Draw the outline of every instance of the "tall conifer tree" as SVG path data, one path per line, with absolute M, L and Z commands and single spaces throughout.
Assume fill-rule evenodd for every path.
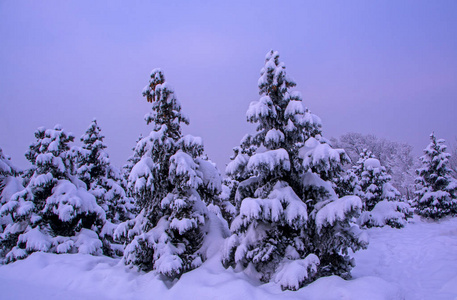
M 357 230 L 350 223 L 351 217 L 357 215 L 363 205 L 357 196 L 349 196 L 338 199 L 330 182 L 342 169 L 340 165 L 348 159 L 343 150 L 332 148 L 321 135 L 321 120 L 304 107 L 300 93 L 289 91 L 296 84 L 287 77 L 284 64 L 279 61 L 279 54 L 273 50 L 267 54 L 264 67 L 258 82 L 261 98 L 251 103 L 247 112 L 248 121 L 257 125 L 256 135 L 244 137 L 241 148 L 255 150 L 250 153 L 243 153 L 239 151 L 227 168 L 228 175 L 239 180 L 234 197 L 240 209 L 238 215 L 231 224 L 232 236 L 227 240 L 223 260 L 224 265 L 240 268 L 255 275 L 264 282 L 274 281 L 280 284 L 283 289 L 296 289 L 320 276 L 331 274 L 348 276 L 353 263 L 348 250 L 356 251 L 366 243 L 356 235 Z
M 181 124 L 189 124 L 188 120 L 181 112 L 181 106 L 169 84 L 165 80 L 164 76 L 160 68 L 152 71 L 149 83 L 142 93 L 152 105 L 152 112 L 146 115 L 146 122 L 154 127 L 151 133 L 139 141 L 135 149 L 135 156 L 140 158 L 132 168 L 128 178 L 128 186 L 130 193 L 136 198 L 136 203 L 141 211 L 135 219 L 121 224 L 117 230 L 117 237 L 127 241 L 124 256 L 126 264 L 135 265 L 144 271 L 154 270 L 170 279 L 178 278 L 184 273 L 199 266 L 206 258 L 202 247 L 209 223 L 207 207 L 202 200 L 212 196 L 208 193 L 204 195 L 200 192 L 220 189 L 220 179 L 207 177 L 217 172 L 214 166 L 205 159 L 202 139 L 188 135 L 183 136 L 181 132 Z

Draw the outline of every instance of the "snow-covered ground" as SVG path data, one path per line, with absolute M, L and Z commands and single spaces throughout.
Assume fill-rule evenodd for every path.
M 28 258 L 8 265 L 0 266 L 0 294 L 2 299 L 203 299 L 390 299 L 457 299 L 457 218 L 434 222 L 422 221 L 417 217 L 403 229 L 377 228 L 368 230 L 370 241 L 369 249 L 356 253 L 357 266 L 353 271 L 354 279 L 346 281 L 335 276 L 320 279 L 296 292 L 282 292 L 278 286 L 273 284 L 260 284 L 247 278 L 244 274 L 226 270 L 220 264 L 220 257 L 216 254 L 199 268 L 186 274 L 175 284 L 165 283 L 151 273 L 146 274 L 137 272 L 124 266 L 119 260 L 109 258 L 78 254 L 58 254 L 35 253 Z

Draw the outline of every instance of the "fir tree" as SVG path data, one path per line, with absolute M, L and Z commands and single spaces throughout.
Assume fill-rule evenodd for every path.
M 79 178 L 85 182 L 88 188 L 99 179 L 106 176 L 109 163 L 109 159 L 107 154 L 104 150 L 106 146 L 103 141 L 105 136 L 101 135 L 101 130 L 98 125 L 96 120 L 94 119 L 85 133 L 80 139 L 83 144 L 80 155 L 81 155 L 77 165 L 77 171 Z
M 135 197 L 136 203 L 141 211 L 135 219 L 121 224 L 116 231 L 118 238 L 126 240 L 127 245 L 124 253 L 125 263 L 136 266 L 145 271 L 155 270 L 167 278 L 178 278 L 184 273 L 199 266 L 206 258 L 202 246 L 209 222 L 207 208 L 203 200 L 211 197 L 211 190 L 220 189 L 220 180 L 209 175 L 216 173 L 215 167 L 204 158 L 202 140 L 191 136 L 182 136 L 180 124 L 189 124 L 188 120 L 181 112 L 181 107 L 172 89 L 165 80 L 161 70 L 155 68 L 152 72 L 148 86 L 144 89 L 143 94 L 152 104 L 152 112 L 145 117 L 147 123 L 154 126 L 150 134 L 139 141 L 136 147 L 134 156 L 139 158 L 129 174 L 128 183 L 129 193 Z M 204 196 L 201 189 L 207 192 Z
M 19 186 L 21 186 L 21 180 L 18 181 L 20 172 L 12 163 L 10 158 L 4 155 L 1 147 L 0 149 L 0 204 L 4 204 L 4 203 L 11 195 L 13 193 L 17 192 Z
M 361 198 L 363 203 L 363 212 L 359 220 L 361 225 L 369 227 L 375 226 L 380 227 L 387 225 L 397 228 L 403 227 L 406 223 L 406 219 L 411 216 L 411 211 L 409 206 L 406 202 L 400 201 L 400 193 L 390 184 L 391 177 L 387 172 L 385 167 L 381 165 L 380 161 L 369 151 L 364 149 L 360 156 L 360 158 L 353 168 L 353 173 L 358 176 L 358 186 L 356 184 L 353 192 Z
M 362 157 L 356 166 L 360 171 L 355 173 L 360 173 L 360 179 L 359 181 L 361 189 L 361 195 L 364 205 L 364 210 L 372 211 L 376 204 L 383 200 L 394 201 L 399 199 L 400 195 L 398 191 L 394 187 L 390 185 L 391 176 L 387 174 L 386 170 L 374 156 Z
M 0 209 L 0 215 L 11 217 L 12 223 L 7 225 L 0 238 L 5 261 L 8 262 L 25 257 L 35 251 L 45 251 L 61 253 L 66 252 L 76 252 L 97 254 L 101 252 L 101 243 L 96 232 L 90 230 L 96 222 L 102 223 L 105 217 L 103 210 L 97 205 L 95 199 L 86 189 L 85 184 L 74 177 L 73 157 L 71 157 L 69 143 L 75 139 L 71 134 L 67 134 L 58 124 L 54 129 L 39 128 L 35 133 L 36 141 L 25 155 L 33 166 L 31 176 L 27 181 L 25 189 L 14 194 Z
M 81 138 L 83 145 L 79 154 L 78 165 L 77 171 L 79 178 L 85 182 L 89 190 L 96 198 L 99 205 L 105 210 L 107 220 L 113 223 L 117 223 L 125 221 L 132 218 L 133 200 L 127 197 L 125 192 L 121 185 L 121 176 L 119 170 L 113 166 L 110 162 L 109 156 L 105 150 L 107 148 L 103 141 L 104 137 L 101 132 L 96 120 L 94 119 L 89 127 Z
M 121 176 L 119 170 L 111 165 L 108 155 L 105 150 L 104 138 L 98 125 L 96 120 L 94 119 L 85 133 L 81 138 L 83 145 L 78 152 L 77 173 L 80 179 L 86 183 L 90 193 L 94 195 L 98 204 L 103 208 L 106 214 L 106 221 L 101 232 L 104 245 L 103 250 L 105 255 L 113 256 L 114 254 L 118 255 L 122 255 L 122 247 L 118 244 L 116 245 L 113 240 L 113 235 L 117 224 L 133 218 L 134 205 L 132 198 L 127 197 L 124 189 L 121 185 Z
M 221 197 L 221 209 L 223 217 L 227 222 L 229 226 L 239 211 L 240 202 L 235 201 L 237 189 L 240 183 L 247 179 L 252 175 L 250 171 L 247 170 L 247 164 L 251 156 L 255 154 L 257 147 L 251 143 L 252 135 L 246 135 L 242 140 L 240 146 L 233 148 L 234 153 L 231 158 L 231 162 L 227 166 L 225 172 L 227 177 L 224 180 L 224 182 Z
M 9 157 L 5 156 L 2 149 L 0 147 L 0 207 L 7 203 L 13 194 L 23 189 L 22 183 L 22 179 L 19 175 L 19 171 L 12 163 Z M 6 255 L 5 251 L 12 248 L 15 241 L 15 237 L 3 239 L 3 233 L 6 228 L 11 226 L 14 224 L 13 220 L 10 215 L 6 214 L 0 217 L 0 257 L 4 257 Z
M 348 249 L 355 251 L 366 244 L 357 235 L 357 229 L 349 224 L 350 217 L 357 215 L 361 207 L 361 200 L 353 195 L 338 199 L 330 182 L 342 169 L 340 165 L 348 159 L 343 150 L 332 149 L 325 139 L 321 137 L 321 120 L 304 107 L 299 93 L 289 91 L 296 84 L 286 76 L 284 63 L 280 62 L 278 52 L 271 51 L 267 54 L 265 64 L 258 82 L 261 97 L 259 101 L 252 102 L 247 112 L 247 121 L 257 124 L 256 135 L 243 138 L 241 149 L 246 149 L 244 153 L 237 149 L 232 161 L 227 168 L 228 175 L 239 182 L 234 193 L 235 201 L 239 207 L 239 213 L 231 224 L 232 236 L 227 240 L 223 257 L 223 265 L 244 269 L 265 282 L 274 281 L 280 284 L 283 289 L 296 289 L 320 276 L 331 274 L 344 275 L 348 276 L 353 263 L 349 255 Z
M 430 136 L 431 142 L 424 150 L 424 154 L 420 159 L 422 167 L 416 170 L 418 176 L 416 180 L 416 196 L 414 203 L 418 214 L 427 218 L 438 219 L 448 215 L 455 215 L 457 212 L 457 180 L 451 177 L 451 171 L 448 167 L 448 161 L 450 154 L 445 152 L 446 148 L 445 142 L 442 138 L 437 140 L 433 132 Z
M 128 196 L 133 196 L 128 192 L 130 192 L 127 186 L 128 184 L 128 178 L 130 174 L 132 169 L 139 161 L 144 154 L 144 152 L 142 151 L 135 151 L 136 147 L 136 146 L 130 150 L 132 150 L 133 154 L 127 159 L 127 163 L 122 167 L 121 173 L 122 181 L 121 180 L 122 185 Z M 143 135 L 141 133 L 135 143 L 135 146 L 136 145 L 143 139 Z

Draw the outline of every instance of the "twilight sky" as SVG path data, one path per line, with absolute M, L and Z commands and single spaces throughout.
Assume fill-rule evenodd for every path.
M 418 155 L 429 142 L 428 136 L 432 131 L 452 144 L 457 134 L 457 1 L 214 1 L 0 1 L 0 147 L 13 158 L 13 163 L 23 168 L 29 166 L 23 155 L 34 138 L 33 134 L 38 126 L 52 127 L 57 123 L 75 134 L 77 142 L 95 116 L 106 138 L 107 150 L 114 163 L 120 168 L 132 153 L 131 149 L 140 133 L 147 134 L 151 129 L 142 119 L 152 106 L 140 95 L 153 68 L 160 67 L 173 87 L 191 124 L 184 132 L 203 137 L 208 156 L 223 169 L 239 140 L 255 128 L 246 122 L 245 114 L 250 102 L 259 99 L 257 82 L 265 55 L 271 49 L 278 50 L 290 76 L 294 79 L 307 107 L 323 120 L 324 136 L 330 137 L 353 131 L 410 143 Z

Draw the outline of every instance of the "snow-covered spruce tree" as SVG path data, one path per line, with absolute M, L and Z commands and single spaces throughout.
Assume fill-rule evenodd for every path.
M 54 129 L 39 128 L 35 133 L 36 142 L 31 145 L 26 157 L 33 164 L 31 175 L 24 189 L 14 194 L 0 209 L 0 216 L 9 216 L 13 222 L 7 225 L 0 237 L 0 242 L 6 263 L 28 256 L 31 252 L 40 251 L 61 253 L 76 252 L 94 254 L 100 254 L 102 243 L 98 237 L 97 233 L 91 230 L 92 226 L 96 223 L 102 223 L 105 218 L 105 212 L 97 204 L 94 196 L 87 192 L 85 184 L 72 175 L 74 171 L 73 159 L 70 155 L 69 144 L 75 139 L 71 134 L 67 134 L 58 124 Z
M 341 164 L 348 159 L 343 150 L 332 149 L 325 139 L 321 137 L 321 121 L 304 107 L 299 93 L 288 90 L 296 84 L 286 76 L 285 67 L 279 60 L 279 53 L 272 51 L 266 55 L 266 61 L 259 80 L 260 100 L 252 102 L 247 112 L 247 121 L 257 124 L 256 134 L 243 139 L 242 144 L 243 148 L 255 147 L 255 153 L 238 153 L 227 167 L 227 173 L 233 178 L 239 178 L 239 183 L 234 194 L 235 200 L 240 207 L 238 215 L 231 224 L 232 236 L 227 239 L 222 259 L 225 267 L 231 266 L 251 274 L 265 282 L 272 281 L 280 284 L 282 288 L 295 290 L 318 277 L 333 274 L 349 276 L 353 261 L 349 254 L 349 249 L 355 251 L 367 244 L 359 235 L 358 226 L 350 224 L 350 219 L 358 214 L 362 206 L 361 200 L 355 196 L 337 197 L 330 182 L 341 170 Z
M 209 223 L 207 207 L 203 200 L 211 197 L 210 191 L 220 189 L 220 179 L 213 176 L 217 171 L 213 165 L 203 157 L 203 147 L 201 139 L 188 135 L 182 137 L 181 124 L 188 124 L 188 120 L 181 112 L 181 107 L 170 85 L 166 82 L 161 69 L 153 69 L 150 80 L 143 93 L 152 104 L 152 112 L 146 115 L 146 123 L 154 125 L 150 134 L 139 141 L 135 149 L 135 156 L 140 158 L 132 168 L 128 180 L 128 187 L 141 211 L 134 220 L 121 223 L 116 231 L 117 238 L 126 240 L 124 259 L 126 264 L 134 265 L 145 271 L 155 270 L 160 274 L 170 279 L 179 278 L 182 274 L 199 266 L 206 258 L 202 247 Z M 205 195 L 201 193 L 205 188 Z
M 240 146 L 234 147 L 233 149 L 234 153 L 231 158 L 231 162 L 227 166 L 225 171 L 226 175 L 223 182 L 221 197 L 221 206 L 222 214 L 229 226 L 239 212 L 239 208 L 240 203 L 235 200 L 236 196 L 236 192 L 240 183 L 249 178 L 253 174 L 246 168 L 250 157 L 254 155 L 257 149 L 257 147 L 251 142 L 252 136 L 247 134 L 241 141 Z
M 78 149 L 77 170 L 78 177 L 85 182 L 90 192 L 95 196 L 98 205 L 102 207 L 106 214 L 106 221 L 103 227 L 101 234 L 104 238 L 104 245 L 103 249 L 105 254 L 110 256 L 114 254 L 122 255 L 122 249 L 121 245 L 113 245 L 113 238 L 115 225 L 135 217 L 133 213 L 134 209 L 133 198 L 127 197 L 125 191 L 121 185 L 121 176 L 119 170 L 110 163 L 109 157 L 105 150 L 106 146 L 103 141 L 104 137 L 101 132 L 96 120 L 94 119 L 85 133 L 81 138 L 83 144 L 82 148 Z
M 2 149 L 0 147 L 0 207 L 4 205 L 10 199 L 12 195 L 19 191 L 23 189 L 22 183 L 22 179 L 17 168 L 12 164 L 10 158 L 5 156 Z M 10 215 L 5 215 L 0 218 L 0 240 L 1 236 L 6 227 L 13 225 L 13 221 Z M 0 242 L 0 257 L 4 256 L 3 250 L 12 248 L 14 246 L 10 245 L 15 241 L 7 240 Z
M 126 192 L 128 196 L 130 196 L 128 186 L 127 188 L 128 182 L 128 178 L 130 174 L 132 169 L 139 161 L 144 154 L 144 151 L 136 151 L 136 146 L 143 138 L 143 134 L 140 134 L 138 139 L 136 141 L 135 146 L 131 149 L 133 153 L 127 160 L 127 163 L 123 166 L 121 170 L 122 186 Z
M 9 157 L 5 156 L 3 152 L 2 148 L 0 148 L 0 205 L 3 205 L 11 196 L 22 188 L 22 180 L 19 175 L 19 171 L 12 163 Z
M 94 119 L 89 127 L 81 138 L 83 144 L 79 159 L 77 172 L 80 179 L 86 183 L 91 192 L 96 198 L 98 203 L 106 212 L 106 218 L 112 222 L 117 223 L 125 221 L 132 218 L 133 199 L 127 197 L 125 192 L 121 185 L 121 176 L 120 171 L 111 164 L 109 157 L 105 150 L 106 146 L 103 141 L 104 137 L 101 132 L 96 120 Z
M 412 155 L 412 146 L 405 143 L 400 143 L 392 141 L 372 135 L 363 135 L 359 133 L 350 132 L 342 135 L 337 139 L 331 138 L 332 144 L 336 147 L 344 149 L 353 162 L 357 161 L 363 151 L 371 151 L 374 155 L 386 169 L 388 174 L 391 175 L 391 184 L 401 192 L 402 196 L 407 199 L 411 199 L 411 191 L 414 181 L 414 172 L 413 167 L 414 163 L 414 159 Z
M 402 228 L 405 224 L 407 219 L 411 214 L 410 206 L 406 202 L 400 201 L 400 193 L 390 183 L 391 177 L 387 172 L 385 167 L 381 165 L 380 161 L 374 157 L 370 150 L 364 149 L 360 155 L 359 159 L 352 169 L 346 172 L 350 179 L 351 173 L 357 176 L 357 181 L 353 181 L 354 191 L 348 191 L 356 194 L 362 199 L 363 205 L 363 211 L 359 219 L 359 223 L 363 226 L 372 227 L 380 227 L 387 225 L 397 228 Z
M 438 219 L 448 215 L 455 215 L 457 212 L 457 180 L 450 176 L 451 171 L 448 167 L 448 159 L 451 155 L 446 152 L 445 140 L 436 138 L 433 132 L 430 136 L 431 142 L 424 150 L 424 155 L 419 158 L 423 166 L 415 171 L 418 176 L 416 179 L 416 197 L 414 200 L 414 204 L 417 214 L 429 218 Z

